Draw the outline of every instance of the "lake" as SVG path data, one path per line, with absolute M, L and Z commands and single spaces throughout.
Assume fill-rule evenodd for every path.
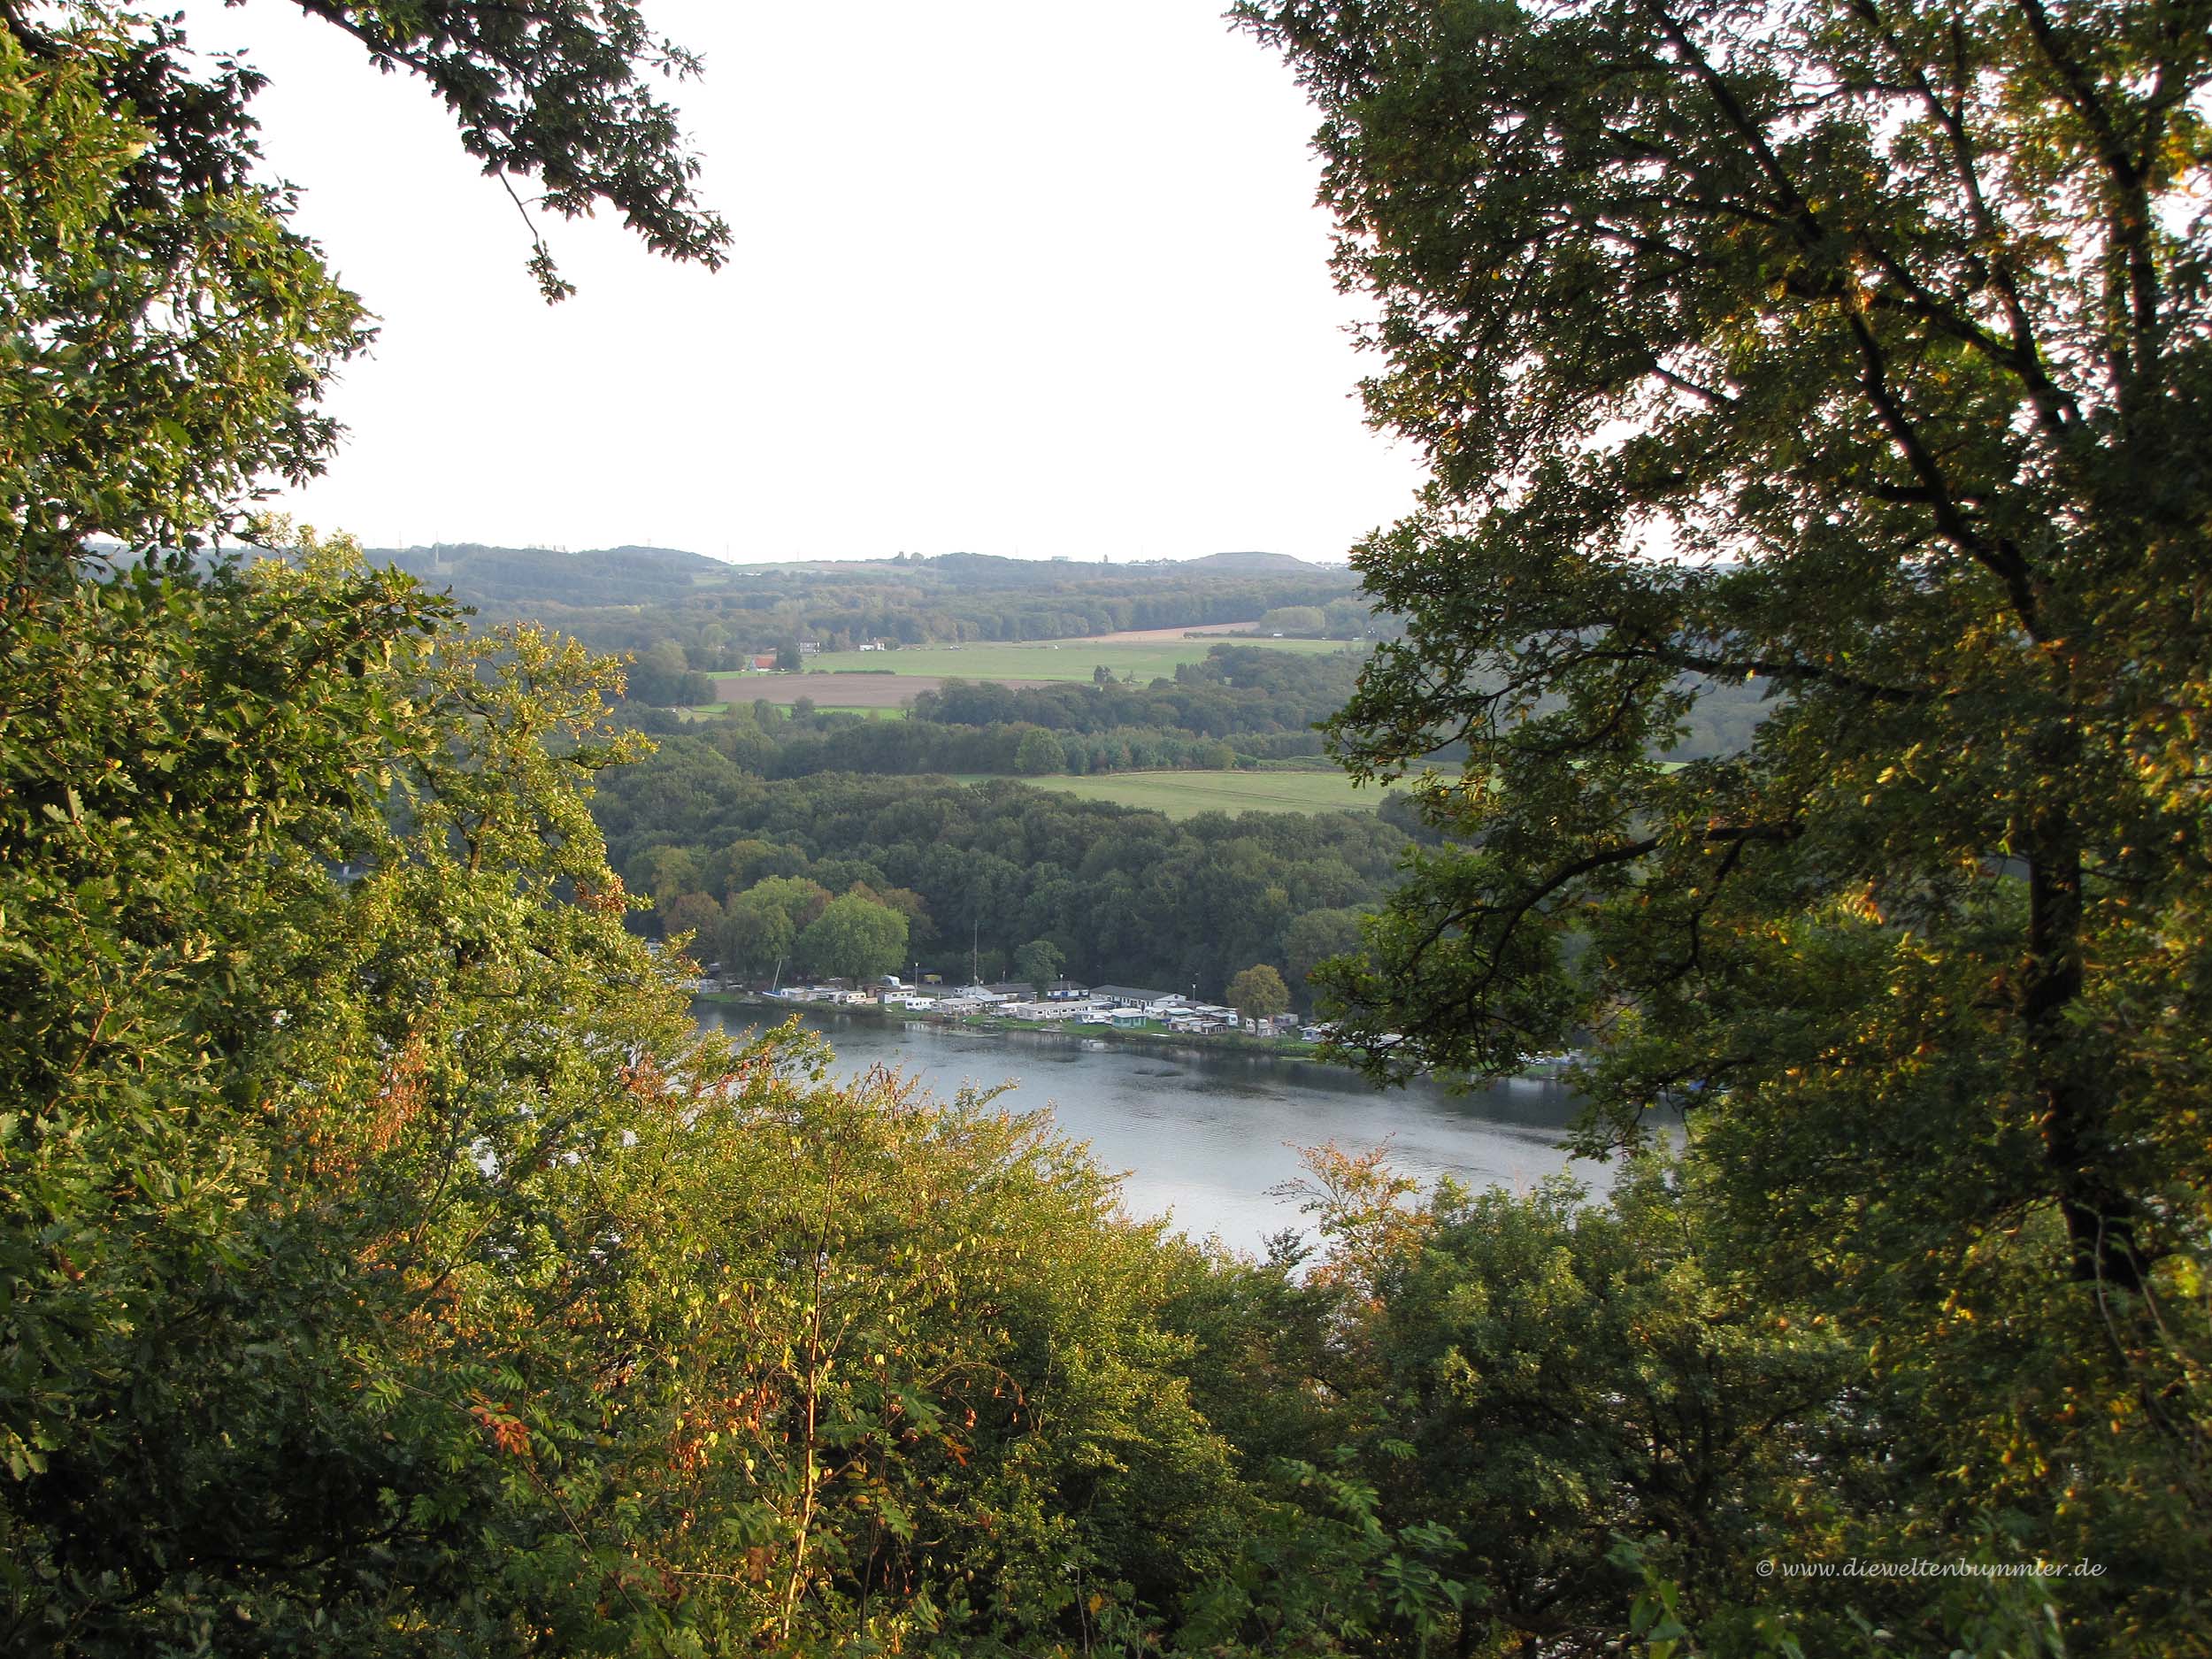
M 1390 1164 L 1426 1184 L 1447 1173 L 1471 1186 L 1526 1187 L 1570 1167 L 1561 1141 L 1578 1106 L 1573 1093 L 1553 1080 L 1516 1079 L 1457 1098 L 1428 1083 L 1383 1091 L 1341 1068 L 1240 1055 L 1118 1047 L 1086 1050 L 1078 1038 L 1021 1033 L 990 1035 L 824 1013 L 802 1016 L 837 1049 L 836 1075 L 851 1078 L 879 1064 L 894 1067 L 947 1097 L 963 1085 L 1013 1085 L 1001 1101 L 1012 1109 L 1048 1108 L 1067 1136 L 1085 1142 L 1106 1168 L 1126 1172 L 1122 1187 L 1128 1210 L 1142 1217 L 1166 1217 L 1185 1232 L 1256 1252 L 1270 1234 L 1304 1225 L 1295 1201 L 1269 1192 L 1302 1175 L 1296 1148 L 1333 1141 L 1348 1152 L 1387 1143 Z M 764 1010 L 695 1004 L 700 1023 L 740 1033 L 763 1023 Z M 1608 1185 L 1608 1167 L 1578 1160 L 1571 1172 L 1595 1190 Z

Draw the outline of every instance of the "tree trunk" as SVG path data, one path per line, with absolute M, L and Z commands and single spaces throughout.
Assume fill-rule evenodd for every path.
M 2108 1095 L 2067 1017 L 2082 993 L 2082 861 L 2078 835 L 2063 810 L 2055 806 L 2035 811 L 2029 826 L 2029 919 L 2026 962 L 2021 1006 L 2047 1166 L 2068 1230 L 2073 1278 L 2139 1290 L 2142 1264 L 2136 1251 L 2139 1208 L 2110 1169 Z

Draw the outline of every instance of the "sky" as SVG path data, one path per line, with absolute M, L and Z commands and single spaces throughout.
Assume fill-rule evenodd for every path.
M 706 58 L 704 80 L 676 89 L 709 199 L 733 227 L 730 264 L 718 274 L 655 259 L 610 214 L 545 230 L 576 298 L 548 308 L 524 269 L 528 237 L 497 181 L 478 173 L 426 86 L 375 72 L 351 41 L 279 0 L 189 0 L 187 23 L 196 47 L 236 49 L 271 77 L 257 105 L 270 167 L 304 192 L 298 220 L 382 320 L 373 356 L 348 365 L 328 404 L 350 434 L 326 477 L 276 503 L 304 521 L 380 546 L 465 541 L 572 548 L 672 546 L 742 561 L 967 550 L 1028 557 L 1155 558 L 1256 549 L 1329 561 L 1408 510 L 1421 475 L 1417 456 L 1364 426 L 1355 388 L 1368 363 L 1348 335 L 1364 303 L 1333 290 L 1328 215 L 1315 205 L 1314 115 L 1280 59 L 1221 20 L 1213 0 L 1122 0 L 1103 8 L 1027 0 L 762 5 L 752 0 L 644 0 L 649 22 Z

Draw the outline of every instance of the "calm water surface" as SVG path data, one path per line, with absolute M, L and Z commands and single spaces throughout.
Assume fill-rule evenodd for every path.
M 976 1034 L 823 1013 L 803 1017 L 836 1048 L 838 1075 L 850 1078 L 880 1064 L 895 1067 L 948 1096 L 964 1084 L 1012 1086 L 1002 1102 L 1017 1109 L 1049 1108 L 1068 1136 L 1086 1142 L 1106 1168 L 1126 1172 L 1123 1191 L 1130 1211 L 1164 1217 L 1196 1237 L 1216 1234 L 1235 1248 L 1256 1251 L 1270 1234 L 1302 1225 L 1295 1200 L 1270 1195 L 1270 1188 L 1301 1177 L 1296 1148 L 1333 1141 L 1348 1151 L 1387 1143 L 1392 1165 L 1426 1182 L 1448 1173 L 1470 1185 L 1525 1187 L 1570 1167 L 1560 1141 L 1577 1106 L 1573 1094 L 1555 1082 L 1518 1079 L 1458 1098 L 1426 1084 L 1382 1091 L 1337 1067 L 1188 1050 L 1171 1054 L 1125 1047 L 1086 1051 L 1077 1038 L 1030 1033 Z M 698 1004 L 694 1010 L 701 1023 L 741 1033 L 762 1023 L 763 1010 Z M 1607 1184 L 1605 1166 L 1576 1161 L 1571 1172 L 1595 1189 Z

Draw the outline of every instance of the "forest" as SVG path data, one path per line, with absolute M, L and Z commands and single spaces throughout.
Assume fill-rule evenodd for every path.
M 1025 943 L 1048 939 L 1071 975 L 1095 981 L 1200 991 L 1216 999 L 1236 972 L 1266 961 L 1301 995 L 1311 968 L 1358 943 L 1357 917 L 1393 887 L 1408 837 L 1403 811 L 1202 816 L 1173 825 L 1159 814 L 1065 798 L 1007 781 L 970 786 L 936 778 L 887 780 L 839 773 L 780 782 L 746 777 L 697 740 L 670 739 L 652 760 L 610 777 L 592 808 L 631 890 L 650 896 L 661 927 L 695 934 L 695 956 L 764 981 L 782 953 L 749 931 L 747 895 L 757 885 L 798 878 L 840 895 L 858 885 L 880 898 L 895 892 L 910 928 L 908 958 L 964 980 L 972 967 L 999 978 Z
M 1064 801 L 1009 780 L 810 769 L 851 727 L 743 708 L 668 733 L 606 650 L 727 651 L 752 624 L 876 629 L 888 614 L 782 570 L 724 593 L 654 550 L 579 564 L 574 617 L 497 615 L 429 579 L 261 513 L 267 480 L 312 477 L 341 438 L 323 396 L 373 334 L 260 147 L 249 65 L 192 56 L 186 17 L 0 0 L 0 1650 L 34 1655 L 1208 1655 L 1211 1659 L 1772 1659 L 2212 1654 L 2212 856 L 2208 419 L 2212 412 L 2212 12 L 2191 0 L 1962 0 L 1956 4 L 1243 0 L 1235 20 L 1311 100 L 1338 278 L 1374 307 L 1366 411 L 1425 457 L 1428 487 L 1338 578 L 1222 555 L 1215 574 L 1119 567 L 1079 601 L 1051 573 L 963 555 L 886 566 L 918 631 L 1094 628 L 1356 602 L 1389 624 L 1351 659 L 1248 664 L 1233 649 L 1158 685 L 935 691 L 904 741 L 1079 747 L 1140 732 L 1261 756 L 1353 677 L 1321 740 L 1356 778 L 1402 784 L 1377 812 L 1188 818 Z M 1499 1078 L 1571 1040 L 1605 1189 L 1416 1187 L 1379 1148 L 1307 1150 L 1302 1233 L 1241 1256 L 1127 1216 L 1111 1179 L 1041 1118 L 876 1072 L 848 1083 L 795 1027 L 739 1044 L 699 1026 L 672 931 L 759 953 L 781 927 L 824 959 L 885 942 L 1069 956 L 1167 989 L 1279 963 L 1373 1079 Z M 520 190 L 531 286 L 561 301 L 560 221 L 601 213 L 660 257 L 712 269 L 737 256 L 670 98 L 702 65 L 625 0 L 300 6 L 452 115 L 463 152 Z M 608 597 L 672 574 L 621 624 Z

